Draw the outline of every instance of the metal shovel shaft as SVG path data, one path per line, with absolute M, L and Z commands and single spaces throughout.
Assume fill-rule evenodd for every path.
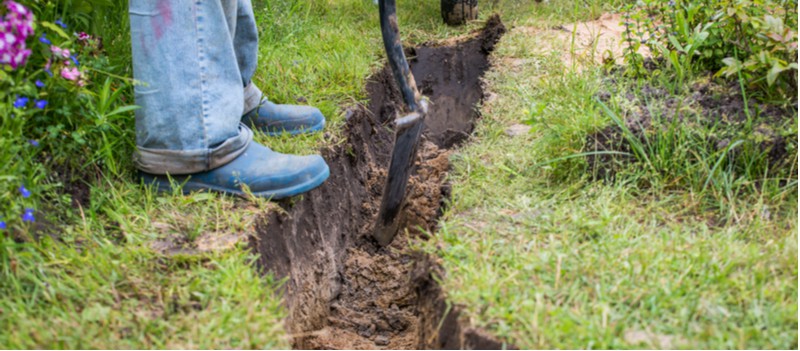
M 373 236 L 380 245 L 384 246 L 390 244 L 398 230 L 398 224 L 396 218 L 403 206 L 407 184 L 412 170 L 427 108 L 427 104 L 422 99 L 406 59 L 400 39 L 396 11 L 395 0 L 380 0 L 379 4 L 382 35 L 389 63 L 407 106 L 411 113 L 395 121 L 395 141 L 379 214 Z

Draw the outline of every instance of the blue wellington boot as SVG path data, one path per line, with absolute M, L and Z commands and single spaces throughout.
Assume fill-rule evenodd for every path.
M 186 175 L 171 176 L 177 187 L 183 184 L 182 190 L 184 194 L 197 190 L 210 190 L 230 194 L 245 196 L 240 186 L 245 183 L 254 195 L 265 198 L 278 199 L 297 195 L 308 191 L 321 185 L 329 176 L 329 168 L 323 158 L 318 155 L 301 156 L 284 154 L 279 153 L 255 142 L 251 142 L 243 153 L 230 163 L 210 171 Z M 140 172 L 143 182 L 148 185 L 155 182 L 160 191 L 169 191 L 172 186 L 167 175 L 156 175 Z
M 242 122 L 253 129 L 261 131 L 271 136 L 277 136 L 287 132 L 290 135 L 296 135 L 302 133 L 310 133 L 322 130 L 325 124 L 325 119 L 319 109 L 310 106 L 292 105 L 279 105 L 264 99 L 258 107 L 242 117 Z

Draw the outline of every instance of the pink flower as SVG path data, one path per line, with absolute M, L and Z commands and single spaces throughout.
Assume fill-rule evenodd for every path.
M 81 32 L 77 34 L 78 39 L 82 41 L 83 41 L 87 40 L 91 38 L 91 36 L 84 32 Z
M 68 50 L 70 49 L 65 49 L 58 47 L 54 45 L 51 45 L 50 49 L 53 54 L 58 57 L 59 56 L 65 58 L 69 58 L 71 54 L 72 53 Z
M 29 10 L 23 6 L 13 1 L 9 0 L 5 2 L 6 6 L 11 13 L 14 13 L 19 15 L 23 15 L 30 14 Z
M 75 81 L 76 80 L 80 77 L 80 71 L 75 67 L 63 67 L 61 71 L 61 76 L 66 79 L 69 80 Z
M 33 33 L 33 16 L 31 11 L 27 8 L 13 1 L 7 0 L 4 3 L 9 11 L 5 16 L 4 21 L 20 35 L 22 40 L 23 40 Z
M 8 11 L 0 20 L 0 65 L 8 65 L 13 69 L 24 65 L 32 50 L 27 49 L 25 41 L 33 32 L 33 16 L 31 11 L 25 7 L 13 1 L 7 0 L 4 3 Z
M 31 53 L 31 49 L 23 49 L 21 50 L 16 52 L 16 53 L 11 59 L 10 63 L 9 64 L 13 67 L 11 68 L 16 68 L 24 64 Z
M 2 35 L 2 39 L 0 39 L 1 40 L 5 41 L 6 43 L 10 45 L 13 45 L 18 42 L 16 41 L 18 40 L 17 36 L 10 32 L 7 32 Z

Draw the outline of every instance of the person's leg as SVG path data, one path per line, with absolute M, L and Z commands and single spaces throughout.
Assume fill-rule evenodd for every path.
M 320 156 L 299 156 L 280 154 L 252 141 L 252 132 L 240 123 L 244 103 L 243 80 L 233 43 L 237 26 L 236 16 L 239 6 L 236 0 L 199 0 L 191 3 L 179 0 L 130 0 L 130 14 L 135 78 L 145 84 L 135 87 L 136 103 L 143 108 L 137 111 L 137 146 L 136 163 L 145 182 L 156 183 L 160 190 L 171 189 L 170 176 L 183 186 L 183 192 L 203 189 L 243 195 L 242 187 L 247 186 L 254 195 L 277 198 L 299 194 L 320 185 L 329 175 L 328 167 Z
M 294 135 L 306 132 L 314 132 L 323 129 L 326 120 L 318 109 L 310 106 L 288 105 L 279 105 L 269 101 L 252 81 L 252 77 L 256 70 L 258 57 L 258 32 L 252 7 L 250 0 L 241 0 L 239 1 L 234 33 L 234 45 L 244 87 L 244 114 L 242 118 L 242 122 L 269 135 L 277 135 L 284 133 Z
M 189 2 L 178 0 L 130 0 L 130 12 L 134 77 L 143 84 L 135 87 L 136 103 L 142 108 L 136 111 L 137 149 L 136 166 L 145 172 L 157 174 L 187 174 L 210 170 L 228 163 L 242 153 L 252 138 L 251 132 L 240 126 L 240 118 L 243 107 L 243 97 L 240 74 L 225 16 L 222 2 L 218 0 Z
M 233 33 L 234 48 L 239 68 L 244 89 L 244 105 L 243 114 L 249 112 L 258 107 L 263 95 L 261 91 L 251 82 L 257 68 L 258 58 L 258 31 L 252 7 L 251 0 L 239 0 L 233 21 L 235 21 Z

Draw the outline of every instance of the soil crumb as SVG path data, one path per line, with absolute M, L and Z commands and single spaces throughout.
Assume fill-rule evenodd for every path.
M 403 111 L 401 98 L 387 66 L 368 80 L 369 106 L 356 106 L 347 115 L 346 130 L 347 140 L 338 146 L 321 151 L 331 169 L 331 176 L 325 184 L 299 198 L 278 203 L 284 211 L 274 211 L 258 221 L 252 244 L 260 255 L 259 266 L 279 277 L 288 277 L 284 290 L 289 316 L 286 324 L 296 349 L 376 349 L 463 348 L 469 345 L 504 345 L 487 334 L 471 328 L 458 318 L 457 309 L 447 309 L 443 294 L 433 277 L 444 273 L 424 255 L 411 249 L 409 243 L 435 232 L 437 220 L 450 193 L 446 178 L 449 167 L 449 148 L 467 139 L 479 114 L 474 107 L 483 98 L 480 78 L 489 67 L 488 56 L 505 28 L 495 15 L 484 29 L 463 40 L 447 46 L 426 45 L 409 50 L 415 54 L 410 63 L 423 93 L 431 99 L 433 109 L 426 119 L 426 130 L 417 156 L 415 171 L 410 180 L 405 205 L 398 219 L 404 229 L 389 246 L 381 248 L 371 239 L 371 232 L 379 207 L 393 140 L 392 121 Z M 439 334 L 443 330 L 459 332 L 444 339 Z

